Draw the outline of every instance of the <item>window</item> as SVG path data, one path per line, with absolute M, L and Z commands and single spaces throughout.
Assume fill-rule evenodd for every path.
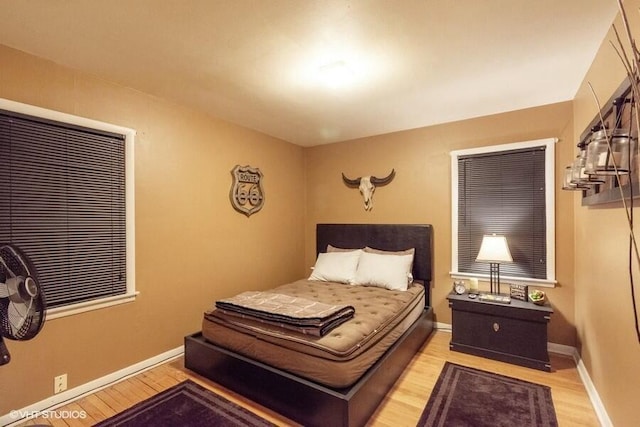
M 506 236 L 514 263 L 501 264 L 501 278 L 542 283 L 555 283 L 554 158 L 555 138 L 451 152 L 452 187 L 452 276 L 487 277 L 489 272 L 489 264 L 475 261 L 484 234 L 496 233 Z
M 49 318 L 69 312 L 85 311 L 94 307 L 132 299 L 135 294 L 133 265 L 134 247 L 133 229 L 132 154 L 134 131 L 0 99 L 0 158 L 3 164 L 0 173 L 0 241 L 15 244 L 30 258 L 36 268 L 48 307 Z

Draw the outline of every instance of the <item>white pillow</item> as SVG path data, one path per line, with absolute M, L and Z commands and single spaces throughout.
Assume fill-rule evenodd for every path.
M 355 277 L 359 259 L 363 250 L 348 251 L 319 253 L 311 275 L 308 280 L 327 281 L 342 283 L 352 283 Z
M 327 246 L 326 252 L 347 252 L 351 251 L 362 250 L 362 248 L 344 248 L 336 247 L 330 244 Z
M 409 277 L 413 260 L 413 255 L 385 255 L 367 252 L 363 252 L 359 261 L 355 277 L 354 284 L 376 286 L 394 290 L 406 291 L 408 287 Z

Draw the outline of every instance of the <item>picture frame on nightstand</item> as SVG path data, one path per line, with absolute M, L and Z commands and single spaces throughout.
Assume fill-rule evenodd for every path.
M 511 284 L 510 287 L 510 294 L 511 298 L 526 302 L 528 301 L 528 285 L 516 284 Z

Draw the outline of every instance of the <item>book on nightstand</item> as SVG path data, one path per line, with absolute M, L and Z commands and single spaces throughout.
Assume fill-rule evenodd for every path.
M 479 300 L 489 302 L 493 302 L 505 304 L 509 304 L 511 303 L 511 299 L 510 297 L 505 295 L 489 294 L 480 294 L 479 296 Z

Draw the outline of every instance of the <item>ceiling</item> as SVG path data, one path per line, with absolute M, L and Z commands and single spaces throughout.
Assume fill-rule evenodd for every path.
M 190 107 L 301 146 L 311 146 L 425 126 L 569 100 L 573 98 L 618 10 L 616 0 L 230 0 L 0 0 L 0 43 Z M 327 74 L 336 74 L 342 64 L 343 81 L 327 83 Z

